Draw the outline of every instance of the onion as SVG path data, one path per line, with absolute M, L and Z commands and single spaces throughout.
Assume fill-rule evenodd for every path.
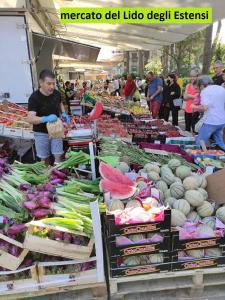
M 33 265 L 33 260 L 28 258 L 28 259 L 25 260 L 23 264 L 23 268 L 25 268 L 29 267 Z
M 0 160 L 0 165 L 1 167 L 5 167 L 6 163 L 5 160 L 1 159 Z
M 8 217 L 4 216 L 3 217 L 3 224 L 9 224 L 10 221 Z
M 64 242 L 68 243 L 72 243 L 71 242 L 72 237 L 70 233 L 65 232 L 63 235 L 63 238 Z
M 30 189 L 31 185 L 29 184 L 21 184 L 20 186 L 20 190 L 23 191 L 28 191 Z M 29 200 L 30 200 L 30 199 L 29 198 Z
M 45 187 L 44 184 L 41 184 L 37 185 L 36 189 L 38 190 L 36 191 L 45 191 Z
M 58 178 L 65 179 L 66 179 L 67 175 L 64 173 L 54 168 L 52 170 L 52 174 L 58 177 Z
M 14 256 L 18 257 L 19 255 L 20 250 L 17 246 L 13 245 L 10 247 L 9 248 L 9 253 Z
M 70 170 L 68 169 L 64 169 L 60 170 L 60 171 L 67 175 L 68 175 L 70 174 Z
M 90 263 L 89 262 L 86 262 L 82 263 L 82 271 L 85 271 L 89 269 L 90 267 Z
M 35 209 L 37 210 L 32 210 L 32 212 L 31 212 L 33 217 L 39 219 L 47 216 L 48 215 L 52 214 L 54 212 L 50 209 Z
M 43 197 L 52 198 L 52 193 L 49 191 L 40 191 L 42 192 L 38 192 L 37 196 L 39 197 Z
M 0 248 L 3 252 L 4 251 L 8 253 L 10 244 L 7 242 L 3 240 L 0 240 Z
M 44 186 L 44 190 L 42 191 L 48 191 L 54 193 L 55 192 L 55 188 L 52 184 L 48 183 L 47 183 L 42 186 Z
M 59 231 L 54 231 L 54 239 L 59 241 L 63 240 L 63 233 Z
M 35 197 L 35 194 L 33 193 L 27 193 L 26 198 L 28 199 L 26 200 L 33 201 Z
M 23 207 L 29 210 L 33 210 L 39 207 L 38 203 L 34 201 L 27 201 L 23 202 Z
M 20 232 L 26 229 L 26 226 L 23 224 L 15 224 L 11 226 L 10 226 L 7 231 L 8 234 L 11 235 L 16 235 L 20 233 L 22 233 Z
M 45 208 L 50 208 L 52 207 L 52 203 L 50 199 L 46 197 L 38 197 L 37 201 L 40 207 Z
M 57 179 L 53 179 L 51 182 L 51 184 L 56 185 L 61 184 L 65 181 L 63 179 L 59 178 Z

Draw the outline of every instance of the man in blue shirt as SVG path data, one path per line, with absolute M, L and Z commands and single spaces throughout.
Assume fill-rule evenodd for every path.
M 149 72 L 147 76 L 147 78 L 149 82 L 148 86 L 147 103 L 149 107 L 149 109 L 152 114 L 153 119 L 154 119 L 158 118 L 159 114 L 160 107 L 163 99 L 163 92 L 162 94 L 163 88 L 163 83 L 162 79 L 156 76 L 153 72 Z

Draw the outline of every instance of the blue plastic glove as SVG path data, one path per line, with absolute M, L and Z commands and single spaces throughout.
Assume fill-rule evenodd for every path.
M 43 123 L 52 122 L 56 122 L 58 118 L 57 117 L 55 114 L 51 114 L 47 116 L 43 116 L 42 119 Z
M 70 117 L 65 113 L 67 112 L 63 112 L 62 115 L 62 116 L 64 120 L 67 124 L 70 124 Z

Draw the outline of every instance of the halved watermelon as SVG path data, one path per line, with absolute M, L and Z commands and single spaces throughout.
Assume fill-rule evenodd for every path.
M 101 101 L 97 101 L 94 107 L 89 116 L 91 120 L 95 120 L 99 118 L 101 115 L 103 111 L 103 105 Z
M 126 176 L 124 175 L 114 168 L 103 162 L 101 162 L 99 167 L 99 171 L 103 179 L 107 179 L 115 183 L 120 184 L 126 185 L 129 186 L 133 186 L 135 185 L 133 181 Z
M 101 179 L 100 182 L 100 189 L 105 192 L 110 192 L 111 197 L 115 199 L 121 199 L 119 200 L 126 199 L 133 196 L 136 190 L 136 188 L 132 186 L 114 182 L 107 179 Z

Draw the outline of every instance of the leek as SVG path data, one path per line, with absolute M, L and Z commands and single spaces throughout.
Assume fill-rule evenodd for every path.
M 42 174 L 44 173 L 46 168 L 44 163 L 42 162 L 37 162 L 33 164 L 27 164 L 21 163 L 17 161 L 15 161 L 13 165 L 14 169 L 16 169 L 22 171 L 34 173 L 38 175 Z
M 71 230 L 76 231 L 83 232 L 83 224 L 82 220 L 74 219 L 62 218 L 58 217 L 55 217 L 51 218 L 46 218 L 41 220 L 41 222 L 45 223 L 50 225 L 63 227 L 69 230 Z
M 88 163 L 90 159 L 89 155 L 86 154 L 81 151 L 77 152 L 70 151 L 68 155 L 69 155 L 69 158 L 66 160 L 62 162 L 57 164 L 56 168 L 59 170 L 70 168 L 77 166 L 80 164 L 84 164 Z

